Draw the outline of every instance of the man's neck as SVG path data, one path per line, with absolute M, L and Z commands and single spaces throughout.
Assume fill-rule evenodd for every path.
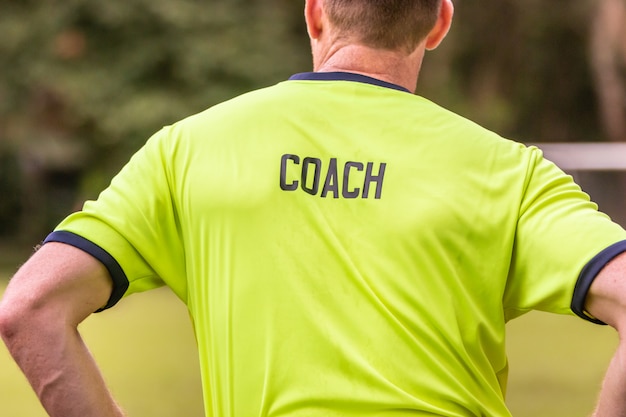
M 314 68 L 316 72 L 328 72 L 339 71 L 355 73 L 367 76 L 401 86 L 412 92 L 415 92 L 424 51 L 420 49 L 409 55 L 393 51 L 380 50 L 358 45 L 348 45 L 343 47 L 331 48 L 321 53 L 314 54 Z

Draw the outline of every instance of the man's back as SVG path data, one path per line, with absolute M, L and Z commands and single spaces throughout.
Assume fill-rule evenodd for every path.
M 451 0 L 381 1 L 306 0 L 304 12 L 315 71 L 269 89 L 246 95 L 160 131 L 137 153 L 99 198 L 62 222 L 11 281 L 0 304 L 0 334 L 49 414 L 56 417 L 123 416 L 78 332 L 78 324 L 95 311 L 112 307 L 122 296 L 167 283 L 188 306 L 198 340 L 207 414 L 211 416 L 365 416 L 369 415 L 510 416 L 502 400 L 507 370 L 503 344 L 505 321 L 532 309 L 579 315 L 594 322 L 604 321 L 619 330 L 621 343 L 607 372 L 596 415 L 624 415 L 626 301 L 622 277 L 626 272 L 626 232 L 598 210 L 571 180 L 535 150 L 504 140 L 413 95 L 425 52 L 438 46 L 449 30 L 454 9 Z
M 196 328 L 209 415 L 381 415 L 412 411 L 453 416 L 477 415 L 508 416 L 503 400 L 507 368 L 504 346 L 504 321 L 536 307 L 567 314 L 577 272 L 599 247 L 552 234 L 548 228 L 567 227 L 576 213 L 559 213 L 563 220 L 543 224 L 551 209 L 524 212 L 547 195 L 580 200 L 579 211 L 596 210 L 577 187 L 535 151 L 505 140 L 421 98 L 365 78 L 335 74 L 336 81 L 294 80 L 232 100 L 166 129 L 155 136 L 96 203 L 75 217 L 104 216 L 108 225 L 123 221 L 114 227 L 134 249 L 123 250 L 125 243 L 98 242 L 99 230 L 72 219 L 60 228 L 94 239 L 128 269 L 137 269 L 129 277 L 131 292 L 149 288 L 163 280 L 187 303 Z M 535 233 L 538 227 L 546 227 L 545 246 L 560 248 L 579 261 L 566 267 L 548 261 L 526 268 L 526 261 L 543 249 L 538 245 L 520 246 L 518 240 Z M 604 240 L 614 239 L 618 229 L 600 215 L 594 231 Z M 119 196 L 136 187 L 135 200 L 121 207 Z M 556 273 L 565 278 L 536 282 Z M 556 180 L 542 189 L 535 186 L 551 178 Z M 118 213 L 113 220 L 108 214 L 114 205 Z M 145 264 L 137 265 L 135 250 Z M 142 212 L 159 210 L 147 218 Z

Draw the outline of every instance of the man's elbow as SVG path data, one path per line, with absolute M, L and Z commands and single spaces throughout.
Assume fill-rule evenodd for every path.
M 15 320 L 13 315 L 7 313 L 5 308 L 0 307 L 0 335 L 3 340 L 10 339 L 15 332 L 16 325 Z
M 9 348 L 12 344 L 12 340 L 13 342 L 23 330 L 25 325 L 25 317 L 27 316 L 27 312 L 20 308 L 19 308 L 12 302 L 5 300 L 0 303 L 0 335 Z
M 11 352 L 17 346 L 28 343 L 28 340 L 36 337 L 46 332 L 50 315 L 43 309 L 37 307 L 37 304 L 28 299 L 12 297 L 6 298 L 0 302 L 0 336 Z

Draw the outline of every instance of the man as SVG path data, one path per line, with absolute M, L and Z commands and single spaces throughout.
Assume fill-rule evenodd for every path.
M 626 232 L 601 213 L 571 180 L 533 148 L 508 141 L 413 94 L 424 52 L 438 46 L 450 27 L 454 8 L 450 0 L 306 0 L 305 15 L 313 51 L 314 73 L 300 74 L 276 86 L 239 97 L 160 131 L 136 154 L 101 196 L 64 221 L 11 281 L 0 308 L 0 327 L 5 341 L 51 416 L 121 416 L 75 327 L 92 312 L 112 306 L 124 295 L 166 284 L 188 305 L 198 340 L 207 416 L 509 416 L 504 401 L 507 371 L 504 338 L 506 321 L 533 309 L 579 316 L 624 330 L 626 255 Z M 625 346 L 622 342 L 608 372 L 596 416 L 626 415 L 626 371 L 622 365 Z

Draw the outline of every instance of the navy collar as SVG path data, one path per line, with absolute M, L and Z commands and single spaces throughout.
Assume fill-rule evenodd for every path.
M 401 86 L 364 75 L 347 72 L 307 72 L 293 75 L 289 80 L 300 80 L 323 81 L 348 81 L 365 83 L 388 88 L 409 93 L 411 93 L 409 90 Z

